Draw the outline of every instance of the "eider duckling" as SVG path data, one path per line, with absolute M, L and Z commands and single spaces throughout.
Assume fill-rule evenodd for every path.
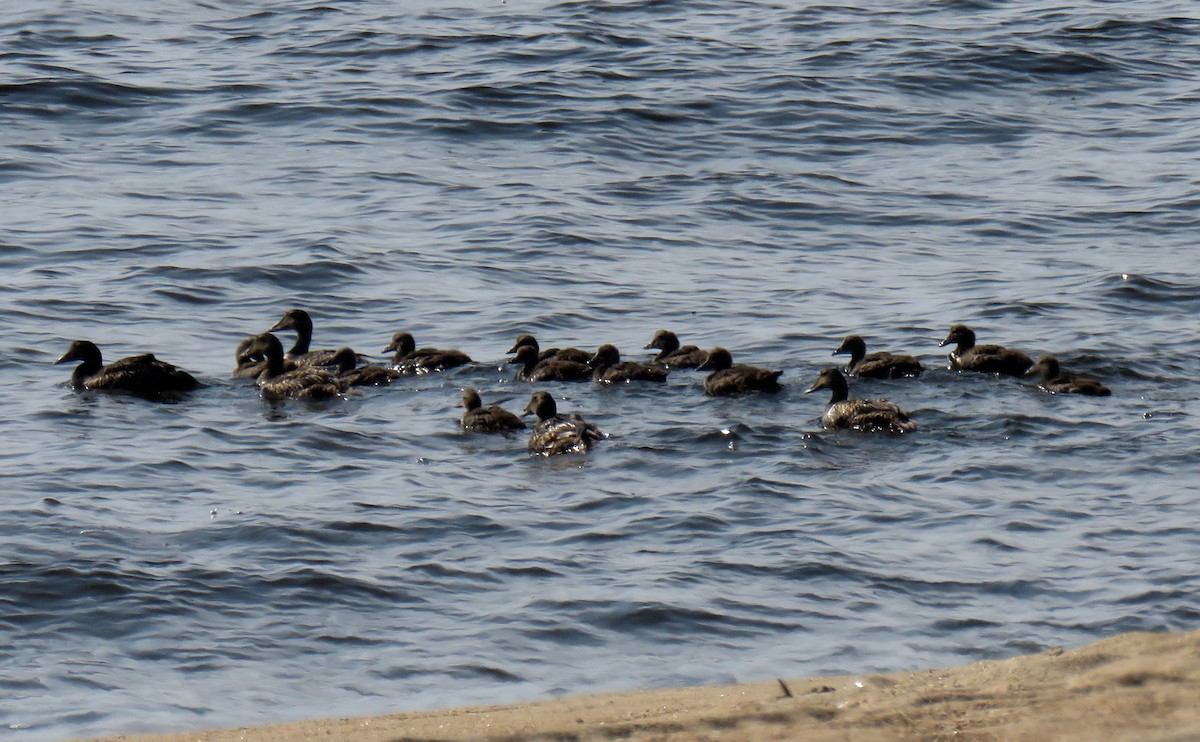
M 534 348 L 540 361 L 555 359 L 587 364 L 593 355 L 585 350 L 571 347 L 565 348 L 553 348 L 541 350 L 538 342 L 532 335 L 524 334 L 517 337 L 513 346 L 506 352 L 511 353 L 517 353 L 522 346 L 528 345 Z
M 309 365 L 316 366 L 329 364 L 337 350 L 331 349 L 309 350 L 313 332 L 313 323 L 308 313 L 301 309 L 289 309 L 282 317 L 268 332 L 275 332 L 285 330 L 292 330 L 296 332 L 296 341 L 286 354 L 285 359 L 299 365 Z
M 602 383 L 627 383 L 633 381 L 665 382 L 669 370 L 660 366 L 651 366 L 630 361 L 622 362 L 617 348 L 611 344 L 601 345 L 588 363 L 593 370 L 593 380 Z
M 721 347 L 717 347 L 710 351 L 707 361 L 696 368 L 703 370 L 713 370 L 704 381 L 705 393 L 711 396 L 723 396 L 736 395 L 754 392 L 779 392 L 783 387 L 777 382 L 783 370 L 772 370 L 740 364 L 733 364 L 732 357 L 729 351 Z
M 948 356 L 950 363 L 949 370 L 963 370 L 1014 376 L 1023 376 L 1034 363 L 1029 356 L 1022 352 L 997 345 L 976 345 L 976 337 L 974 331 L 962 324 L 956 324 L 951 327 L 948 335 L 938 346 L 943 347 L 951 343 L 957 343 L 957 347 Z
M 318 366 L 301 365 L 290 371 L 286 371 L 283 349 L 278 338 L 268 332 L 253 337 L 245 350 L 248 356 L 265 358 L 266 366 L 256 381 L 264 398 L 273 399 L 293 398 L 298 399 L 320 400 L 329 399 L 340 395 L 344 387 L 333 374 Z
M 358 365 L 359 355 L 348 347 L 342 347 L 336 351 L 334 356 L 328 366 L 342 386 L 350 387 L 363 386 L 378 386 L 387 385 L 402 375 L 398 370 L 375 365 Z
M 514 357 L 508 363 L 522 365 L 515 378 L 519 380 L 532 382 L 551 381 L 587 381 L 591 379 L 593 371 L 588 364 L 556 358 L 539 361 L 537 348 L 532 345 L 524 345 L 519 347 Z
M 567 453 L 582 453 L 588 451 L 595 443 L 603 438 L 604 434 L 593 424 L 587 422 L 576 414 L 564 417 L 557 414 L 557 408 L 554 398 L 547 392 L 541 391 L 533 394 L 530 402 L 525 409 L 523 414 L 536 414 L 539 420 L 530 437 L 528 445 L 531 453 L 548 456 Z
M 708 353 L 693 345 L 681 346 L 676 334 L 664 329 L 657 331 L 651 340 L 643 349 L 657 349 L 661 351 L 651 362 L 669 368 L 696 368 L 703 364 L 708 358 Z
M 522 429 L 526 427 L 525 423 L 517 415 L 498 406 L 483 407 L 480 396 L 476 390 L 468 387 L 463 391 L 462 404 L 466 411 L 462 419 L 462 427 L 469 431 L 491 433 Z
M 193 390 L 201 385 L 193 376 L 171 364 L 158 360 L 152 353 L 123 358 L 107 365 L 103 363 L 101 352 L 93 342 L 77 339 L 71 343 L 66 353 L 54 363 L 61 364 L 73 361 L 79 361 L 71 376 L 71 383 L 74 388 L 88 390 L 122 391 L 145 396 L 152 396 Z
M 405 332 L 397 332 L 392 336 L 391 344 L 381 352 L 394 352 L 393 367 L 403 375 L 418 375 L 442 371 L 474 362 L 469 356 L 461 351 L 428 347 L 417 349 L 412 334 Z
M 1042 378 L 1038 386 L 1046 392 L 1058 394 L 1080 394 L 1092 396 L 1111 396 L 1111 390 L 1095 379 L 1062 370 L 1056 357 L 1052 355 L 1045 355 L 1040 357 L 1035 365 L 1030 370 L 1027 375 L 1034 375 L 1038 372 L 1042 372 Z
M 885 399 L 848 399 L 848 387 L 846 379 L 837 368 L 828 368 L 820 372 L 815 382 L 805 393 L 809 393 L 822 389 L 831 389 L 831 398 L 822 419 L 825 426 L 831 429 L 853 429 L 869 432 L 885 432 L 899 434 L 916 430 L 917 426 L 897 405 Z
M 867 354 L 865 341 L 858 335 L 847 335 L 833 355 L 848 353 L 852 356 L 844 371 L 849 375 L 870 378 L 889 379 L 919 377 L 923 369 L 918 359 L 910 355 L 900 355 L 882 351 Z

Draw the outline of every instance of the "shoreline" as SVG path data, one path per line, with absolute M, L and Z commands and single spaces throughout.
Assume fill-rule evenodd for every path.
M 1122 634 L 1070 650 L 1055 649 L 1005 660 L 988 660 L 951 668 L 876 674 L 774 679 L 763 682 L 594 694 L 523 703 L 453 708 L 344 719 L 324 719 L 248 728 L 94 738 L 98 742 L 276 742 L 284 740 L 349 740 L 353 742 L 468 740 L 560 742 L 621 739 L 637 742 L 699 740 L 1001 739 L 1114 740 L 1200 740 L 1200 631 Z

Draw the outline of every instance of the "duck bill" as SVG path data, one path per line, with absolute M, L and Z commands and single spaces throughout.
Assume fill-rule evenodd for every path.
M 397 348 L 395 344 L 392 344 L 382 350 L 381 353 L 393 353 L 397 351 Z
M 825 388 L 824 384 L 819 382 L 815 383 L 803 393 L 807 394 L 814 392 L 819 390 Z
M 57 365 L 61 364 L 66 363 L 75 359 L 71 352 L 68 352 L 55 361 L 54 360 L 53 365 Z
M 953 338 L 949 336 L 940 342 L 938 347 L 944 347 L 949 344 L 953 342 Z
M 292 324 L 287 318 L 282 319 L 269 329 L 268 332 L 274 332 L 284 330 L 294 329 Z

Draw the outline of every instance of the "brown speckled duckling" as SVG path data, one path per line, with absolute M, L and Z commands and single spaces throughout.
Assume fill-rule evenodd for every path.
M 530 345 L 519 346 L 515 356 L 507 363 L 512 364 L 521 364 L 522 368 L 518 372 L 516 378 L 522 381 L 536 382 L 549 381 L 587 381 L 591 379 L 592 369 L 587 364 L 555 358 L 539 361 L 537 347 Z
M 1111 390 L 1095 379 L 1062 370 L 1056 357 L 1052 355 L 1043 355 L 1028 373 L 1031 377 L 1039 372 L 1043 375 L 1038 385 L 1044 391 L 1056 394 L 1079 394 L 1093 396 L 1111 396 Z
M 859 335 L 847 335 L 833 355 L 848 353 L 852 356 L 845 370 L 848 375 L 870 378 L 892 379 L 921 376 L 923 369 L 918 359 L 910 355 L 893 354 L 888 352 L 876 352 L 867 354 L 865 341 Z
M 940 348 L 955 342 L 958 346 L 949 354 L 950 370 L 963 370 L 1014 376 L 1023 376 L 1034 363 L 1029 356 L 1022 352 L 997 345 L 976 345 L 976 337 L 974 331 L 965 325 L 955 324 L 950 329 L 949 333 L 939 346 Z
M 466 354 L 457 350 L 427 347 L 418 349 L 412 334 L 405 332 L 398 332 L 393 335 L 390 345 L 383 350 L 383 353 L 394 352 L 393 367 L 404 375 L 418 375 L 437 372 L 471 363 L 472 359 Z
M 539 361 L 555 359 L 587 364 L 593 354 L 583 350 L 571 347 L 565 348 L 553 348 L 541 350 L 538 342 L 532 335 L 524 334 L 518 337 L 507 353 L 517 353 L 522 346 L 528 345 L 533 347 L 536 352 Z
M 466 411 L 462 419 L 462 427 L 469 431 L 490 433 L 503 432 L 526 428 L 525 424 L 517 415 L 498 406 L 483 407 L 480 396 L 474 388 L 467 388 L 463 390 L 462 405 Z
M 564 417 L 557 414 L 557 407 L 554 399 L 548 392 L 540 391 L 533 394 L 530 402 L 524 410 L 524 414 L 535 414 L 539 420 L 530 437 L 528 445 L 531 453 L 548 456 L 569 453 L 584 453 L 605 436 L 598 428 L 575 414 Z
M 375 365 L 358 365 L 360 356 L 348 347 L 342 347 L 336 351 L 328 366 L 341 385 L 346 387 L 367 386 L 380 386 L 387 385 L 402 375 L 398 370 Z
M 266 366 L 258 378 L 257 383 L 264 398 L 271 399 L 287 398 L 317 400 L 329 399 L 340 395 L 345 386 L 332 374 L 320 366 L 301 365 L 290 371 L 286 371 L 282 346 L 278 338 L 269 332 L 254 336 L 246 349 L 246 354 L 251 357 L 263 357 L 266 361 Z
M 693 345 L 681 346 L 676 334 L 664 329 L 657 331 L 645 349 L 657 349 L 661 352 L 653 359 L 653 363 L 669 368 L 697 368 L 707 361 L 709 353 Z
M 150 397 L 193 390 L 201 385 L 193 376 L 171 364 L 158 360 L 152 353 L 123 358 L 107 365 L 103 364 L 101 351 L 93 342 L 78 339 L 71 343 L 66 353 L 54 363 L 61 364 L 73 361 L 79 362 L 71 375 L 71 385 L 77 389 L 100 391 L 120 391 Z
M 285 360 L 293 362 L 297 365 L 324 365 L 329 363 L 337 351 L 333 349 L 310 350 L 313 331 L 313 323 L 308 313 L 301 309 L 294 309 L 287 310 L 282 317 L 268 332 L 274 332 L 286 330 L 292 330 L 296 332 L 296 341 L 285 356 Z
M 705 393 L 711 396 L 726 396 L 757 392 L 776 392 L 783 389 L 778 380 L 783 371 L 750 366 L 742 364 L 733 364 L 732 357 L 729 351 L 721 347 L 717 347 L 710 351 L 707 361 L 697 368 L 701 370 L 711 369 L 712 373 L 707 376 L 704 382 Z
M 885 399 L 848 399 L 848 384 L 841 372 L 834 367 L 821 371 L 815 382 L 805 393 L 809 393 L 822 389 L 831 389 L 831 398 L 822 419 L 825 426 L 831 429 L 853 429 L 869 432 L 885 432 L 899 434 L 916 430 L 917 426 L 897 405 Z
M 594 356 L 590 359 L 589 364 L 593 370 L 593 380 L 602 383 L 627 383 L 633 381 L 665 382 L 668 374 L 668 370 L 660 366 L 652 366 L 629 361 L 622 362 L 617 348 L 609 343 L 600 346 Z

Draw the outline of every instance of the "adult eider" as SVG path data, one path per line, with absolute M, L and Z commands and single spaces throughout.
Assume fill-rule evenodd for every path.
M 1027 375 L 1035 375 L 1039 372 L 1043 375 L 1038 385 L 1044 391 L 1057 394 L 1079 394 L 1093 396 L 1111 396 L 1111 390 L 1095 379 L 1062 370 L 1056 357 L 1052 355 L 1045 355 L 1040 357 L 1035 365 L 1030 370 Z
M 895 404 L 885 399 L 848 399 L 848 387 L 846 379 L 837 368 L 828 368 L 820 372 L 815 382 L 805 393 L 809 393 L 822 389 L 831 389 L 831 398 L 822 419 L 825 426 L 831 429 L 853 429 L 870 432 L 906 433 L 917 429 L 917 425 Z
M 101 351 L 94 343 L 84 340 L 76 340 L 71 343 L 66 353 L 54 363 L 61 364 L 73 361 L 79 362 L 71 375 L 71 385 L 77 389 L 104 391 L 121 391 L 150 397 L 193 390 L 201 385 L 193 376 L 173 365 L 159 360 L 152 353 L 123 358 L 107 365 L 103 363 Z
M 301 309 L 289 309 L 282 317 L 268 332 L 274 332 L 286 330 L 292 330 L 296 332 L 296 340 L 290 350 L 285 354 L 285 360 L 293 362 L 298 365 L 311 365 L 316 366 L 329 364 L 337 350 L 333 349 L 310 350 L 313 331 L 313 323 L 308 313 Z
M 437 372 L 471 363 L 472 359 L 466 354 L 457 350 L 427 347 L 418 349 L 412 335 L 407 332 L 398 332 L 393 335 L 390 345 L 383 350 L 384 353 L 394 352 L 393 367 L 404 375 L 418 375 Z
M 729 351 L 721 347 L 717 347 L 710 351 L 707 361 L 697 368 L 701 370 L 713 370 L 705 379 L 704 388 L 707 395 L 714 396 L 726 396 L 757 392 L 776 392 L 783 389 L 778 380 L 783 370 L 772 370 L 740 364 L 733 364 L 732 357 Z
M 605 435 L 594 425 L 584 420 L 577 414 L 558 416 L 556 402 L 548 392 L 541 391 L 533 394 L 530 402 L 524 410 L 524 414 L 535 414 L 539 420 L 530 437 L 528 446 L 531 453 L 548 456 L 569 453 L 582 453 L 587 451 Z
M 524 345 L 519 347 L 514 357 L 507 363 L 522 365 L 516 376 L 518 380 L 531 382 L 554 381 L 589 381 L 593 373 L 591 367 L 584 363 L 555 358 L 539 361 L 537 347 L 530 345 Z
M 340 395 L 345 387 L 333 374 L 319 366 L 301 365 L 290 371 L 286 370 L 282 345 L 277 337 L 269 332 L 252 337 L 246 348 L 246 356 L 265 358 L 266 366 L 256 381 L 264 398 L 271 399 L 293 398 L 298 399 L 320 400 L 329 399 Z
M 603 344 L 588 362 L 593 370 L 593 380 L 602 383 L 627 383 L 633 381 L 665 382 L 669 370 L 660 366 L 652 366 L 629 361 L 622 362 L 617 348 L 611 344 Z
M 587 364 L 593 355 L 587 351 L 573 347 L 563 348 L 552 348 L 541 350 L 538 342 L 532 335 L 523 334 L 518 337 L 513 345 L 507 352 L 512 353 L 517 353 L 521 347 L 528 345 L 533 347 L 536 352 L 539 361 L 555 359 Z
M 656 332 L 644 349 L 657 349 L 661 352 L 651 362 L 669 368 L 696 368 L 703 364 L 708 358 L 708 353 L 694 345 L 681 346 L 678 338 L 675 333 L 662 329 Z
M 849 375 L 870 378 L 890 379 L 912 377 L 917 377 L 922 373 L 923 369 L 918 359 L 910 355 L 894 354 L 882 351 L 867 354 L 865 341 L 858 335 L 851 334 L 845 337 L 833 355 L 849 353 L 851 357 L 844 371 Z
M 387 385 L 402 375 L 398 370 L 371 364 L 358 366 L 360 356 L 348 347 L 342 347 L 336 351 L 334 357 L 326 366 L 330 369 L 341 385 L 350 387 L 361 386 L 378 386 Z
M 503 432 L 526 428 L 525 423 L 515 414 L 498 406 L 483 407 L 480 396 L 476 390 L 469 387 L 463 390 L 462 405 L 466 410 L 462 419 L 462 427 L 469 431 L 490 433 Z
M 976 345 L 976 337 L 974 331 L 962 324 L 956 324 L 951 327 L 947 336 L 938 346 L 943 347 L 955 342 L 958 346 L 948 356 L 951 370 L 962 370 L 1016 376 L 1023 376 L 1033 364 L 1032 358 L 1022 352 L 997 345 Z

